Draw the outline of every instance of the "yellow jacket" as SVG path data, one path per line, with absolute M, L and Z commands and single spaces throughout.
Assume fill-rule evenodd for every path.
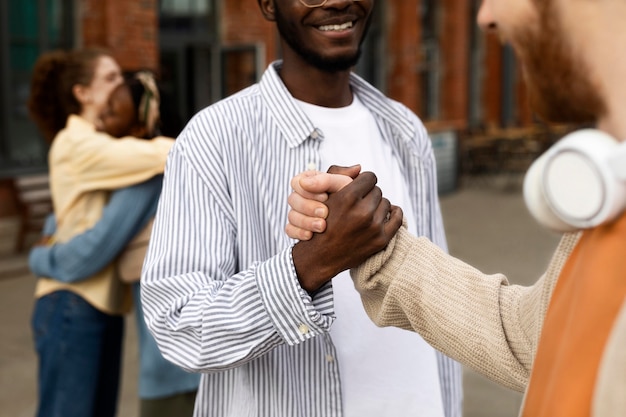
M 64 242 L 90 228 L 99 220 L 109 195 L 109 191 L 139 183 L 163 172 L 167 155 L 174 139 L 161 137 L 150 140 L 127 138 L 118 139 L 97 131 L 92 124 L 78 116 L 70 115 L 65 128 L 58 133 L 54 140 L 49 153 L 50 185 L 57 225 L 54 241 Z M 118 279 L 113 265 L 109 265 L 97 274 L 80 282 L 68 284 L 46 278 L 39 278 L 34 295 L 38 297 L 63 289 L 77 293 L 96 308 L 108 314 L 118 315 L 129 311 L 131 304 L 130 288 Z

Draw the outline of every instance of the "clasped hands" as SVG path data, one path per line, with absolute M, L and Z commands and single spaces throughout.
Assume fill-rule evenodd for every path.
M 289 197 L 290 212 L 285 230 L 289 237 L 300 240 L 293 248 L 292 254 L 295 267 L 302 287 L 309 292 L 314 292 L 340 272 L 358 266 L 372 255 L 385 248 L 402 224 L 403 213 L 400 207 L 391 205 L 376 185 L 377 181 L 375 174 L 368 172 L 360 173 L 361 166 L 357 165 L 352 167 L 332 167 L 325 173 L 314 171 L 305 171 L 292 179 L 291 186 L 294 191 Z

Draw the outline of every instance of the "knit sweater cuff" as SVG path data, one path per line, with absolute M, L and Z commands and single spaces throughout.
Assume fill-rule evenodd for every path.
M 410 329 L 410 324 L 398 303 L 393 302 L 390 288 L 402 267 L 412 246 L 412 240 L 417 239 L 408 232 L 405 221 L 403 225 L 385 249 L 350 271 L 356 288 L 360 294 L 365 310 L 372 321 L 379 326 L 394 326 Z

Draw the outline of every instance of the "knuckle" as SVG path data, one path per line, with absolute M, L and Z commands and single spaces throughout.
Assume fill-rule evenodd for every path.
M 377 175 L 370 171 L 367 171 L 362 173 L 363 177 L 364 176 L 369 180 L 375 182 L 373 183 L 377 183 Z
M 377 249 L 382 249 L 387 245 L 388 241 L 387 235 L 385 233 L 381 233 L 377 235 L 377 237 L 373 240 L 375 240 L 375 244 Z
M 312 232 L 300 229 L 299 230 L 299 234 L 298 239 L 301 240 L 305 241 L 306 240 L 310 240 L 312 236 Z
M 362 226 L 367 226 L 371 225 L 374 221 L 374 212 L 370 210 L 368 210 L 363 207 L 359 207 L 359 209 L 353 211 L 358 224 Z
M 297 194 L 296 194 L 292 192 L 288 197 L 288 199 L 287 200 L 290 207 L 293 207 L 295 203 L 296 197 Z
M 285 233 L 291 238 L 296 238 L 298 235 L 297 231 L 292 225 L 288 224 L 285 227 Z
M 299 185 L 300 175 L 297 175 L 291 179 L 290 184 L 291 188 L 295 190 Z

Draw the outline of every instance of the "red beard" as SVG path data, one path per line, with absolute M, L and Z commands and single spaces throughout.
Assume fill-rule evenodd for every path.
M 521 60 L 527 85 L 531 107 L 539 116 L 549 122 L 586 124 L 593 123 L 606 112 L 606 107 L 601 95 L 600 89 L 593 80 L 583 61 L 577 57 L 565 38 L 558 22 L 558 16 L 551 1 L 535 2 L 538 8 L 539 19 L 538 30 L 532 25 L 526 26 L 513 36 L 513 44 Z

